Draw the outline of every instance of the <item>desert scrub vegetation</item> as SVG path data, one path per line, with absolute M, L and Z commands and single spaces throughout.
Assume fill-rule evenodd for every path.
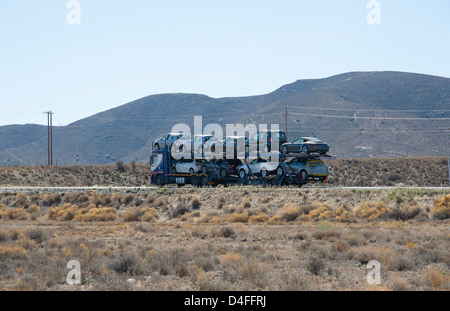
M 110 221 L 165 223 L 175 223 L 179 222 L 215 225 L 237 224 L 254 225 L 279 225 L 326 221 L 338 223 L 346 223 L 396 221 L 402 222 L 437 221 L 449 219 L 449 195 L 443 190 L 424 191 L 420 190 L 411 190 L 402 200 L 396 199 L 401 193 L 388 190 L 343 190 L 304 188 L 300 189 L 288 187 L 284 188 L 236 187 L 211 189 L 207 188 L 199 189 L 186 187 L 182 189 L 173 189 L 160 193 L 156 191 L 86 191 L 54 193 L 50 192 L 33 192 L 23 193 L 6 192 L 0 193 L 0 220 L 5 221 L 19 220 L 24 221 L 41 220 L 83 222 Z
M 431 212 L 433 217 L 437 219 L 442 219 L 440 220 L 449 219 L 450 217 L 450 194 L 448 194 L 443 197 L 435 202 L 433 210 Z
M 374 259 L 381 263 L 382 283 L 378 288 L 393 290 L 450 290 L 449 275 L 450 254 L 447 246 L 449 239 L 447 227 L 444 221 L 407 222 L 402 226 L 389 226 L 382 222 L 358 223 L 344 223 L 324 220 L 320 221 L 304 221 L 300 225 L 258 226 L 239 223 L 206 224 L 181 222 L 171 223 L 139 221 L 135 222 L 101 223 L 82 222 L 75 226 L 63 221 L 59 227 L 18 222 L 0 222 L 0 289 L 6 290 L 231 290 L 366 290 L 367 262 Z M 80 261 L 82 272 L 82 284 L 74 287 L 65 284 L 67 262 L 73 259 Z M 190 202 L 192 198 L 186 195 L 185 202 Z

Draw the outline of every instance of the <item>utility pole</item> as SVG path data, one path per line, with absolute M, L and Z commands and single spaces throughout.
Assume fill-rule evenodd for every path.
M 290 113 L 288 113 L 287 107 L 288 108 L 286 105 L 285 109 L 285 113 L 282 114 L 285 116 L 285 125 L 286 139 L 288 142 L 288 136 L 287 123 L 287 119 L 288 115 L 290 115 Z
M 71 134 L 71 135 L 74 139 L 76 144 L 76 165 L 78 165 L 79 158 L 79 154 L 78 139 L 79 138 L 75 137 Z M 80 126 L 70 126 L 69 129 L 74 129 L 74 130 L 83 128 Z M 76 131 L 75 134 L 76 135 L 77 135 Z
M 448 129 L 443 129 L 444 135 L 445 133 L 446 141 L 446 149 L 447 153 L 448 167 L 449 185 L 450 187 L 450 155 L 449 144 L 450 132 L 450 128 L 446 128 Z
M 52 115 L 55 114 L 51 111 L 46 111 L 48 112 L 43 112 L 48 115 L 47 116 L 48 134 L 48 156 L 47 165 L 49 166 L 53 166 L 53 156 L 52 137 L 52 132 L 53 128 L 52 121 Z

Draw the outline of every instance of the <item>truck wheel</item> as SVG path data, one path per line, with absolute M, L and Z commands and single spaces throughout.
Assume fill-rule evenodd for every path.
M 158 187 L 162 187 L 164 183 L 163 180 L 163 178 L 161 174 L 158 174 L 155 178 L 155 182 Z
M 196 175 L 192 175 L 194 176 L 191 176 L 191 183 L 193 187 L 197 187 L 198 185 L 198 180 Z
M 308 183 L 308 173 L 304 170 L 303 169 L 300 173 L 301 182 L 304 183 Z
M 261 181 L 261 184 L 264 189 L 267 185 L 268 183 L 268 180 L 265 178 L 264 177 Z
M 277 175 L 279 176 L 283 175 L 284 171 L 282 167 L 280 166 L 278 166 L 277 171 Z
M 242 179 L 244 179 L 246 175 L 246 173 L 244 169 L 241 169 L 239 172 L 239 177 Z
M 200 186 L 202 187 L 206 187 L 208 184 L 208 177 L 207 175 L 203 175 L 202 177 L 201 175 Z

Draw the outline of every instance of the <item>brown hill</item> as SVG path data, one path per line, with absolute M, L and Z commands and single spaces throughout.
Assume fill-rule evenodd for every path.
M 282 87 L 268 94 L 256 96 L 228 98 L 214 98 L 197 94 L 163 94 L 149 96 L 78 121 L 63 127 L 56 127 L 53 132 L 55 162 L 59 164 L 75 164 L 78 154 L 79 164 L 108 164 L 120 160 L 126 161 L 147 162 L 152 141 L 171 130 L 176 123 L 185 123 L 192 126 L 195 115 L 203 115 L 203 124 L 216 123 L 221 125 L 252 122 L 270 124 L 278 123 L 284 129 L 284 110 L 288 106 L 288 136 L 293 139 L 298 136 L 318 136 L 329 143 L 333 154 L 346 158 L 425 156 L 445 156 L 445 140 L 439 129 L 450 125 L 450 79 L 446 78 L 419 74 L 396 72 L 353 72 L 322 79 L 300 80 Z M 9 160 L 20 165 L 34 165 L 45 164 L 47 157 L 47 139 L 45 127 L 33 125 L 0 127 L 0 165 L 7 166 Z

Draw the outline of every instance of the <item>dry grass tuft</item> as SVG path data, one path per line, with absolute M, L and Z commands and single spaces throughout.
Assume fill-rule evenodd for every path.
M 381 218 L 384 214 L 388 212 L 388 209 L 385 203 L 381 201 L 372 202 L 370 201 L 363 201 L 365 202 L 361 202 L 359 206 L 354 210 L 355 215 L 359 218 L 361 218 L 369 220 L 373 220 Z
M 450 217 L 450 194 L 448 194 L 435 202 L 434 207 L 431 212 L 433 218 L 442 220 L 449 219 Z
M 160 217 L 158 212 L 155 208 L 147 206 L 143 207 L 133 207 L 126 210 L 123 215 L 123 219 L 125 222 L 138 221 L 150 222 L 154 222 L 158 221 L 159 217 Z

